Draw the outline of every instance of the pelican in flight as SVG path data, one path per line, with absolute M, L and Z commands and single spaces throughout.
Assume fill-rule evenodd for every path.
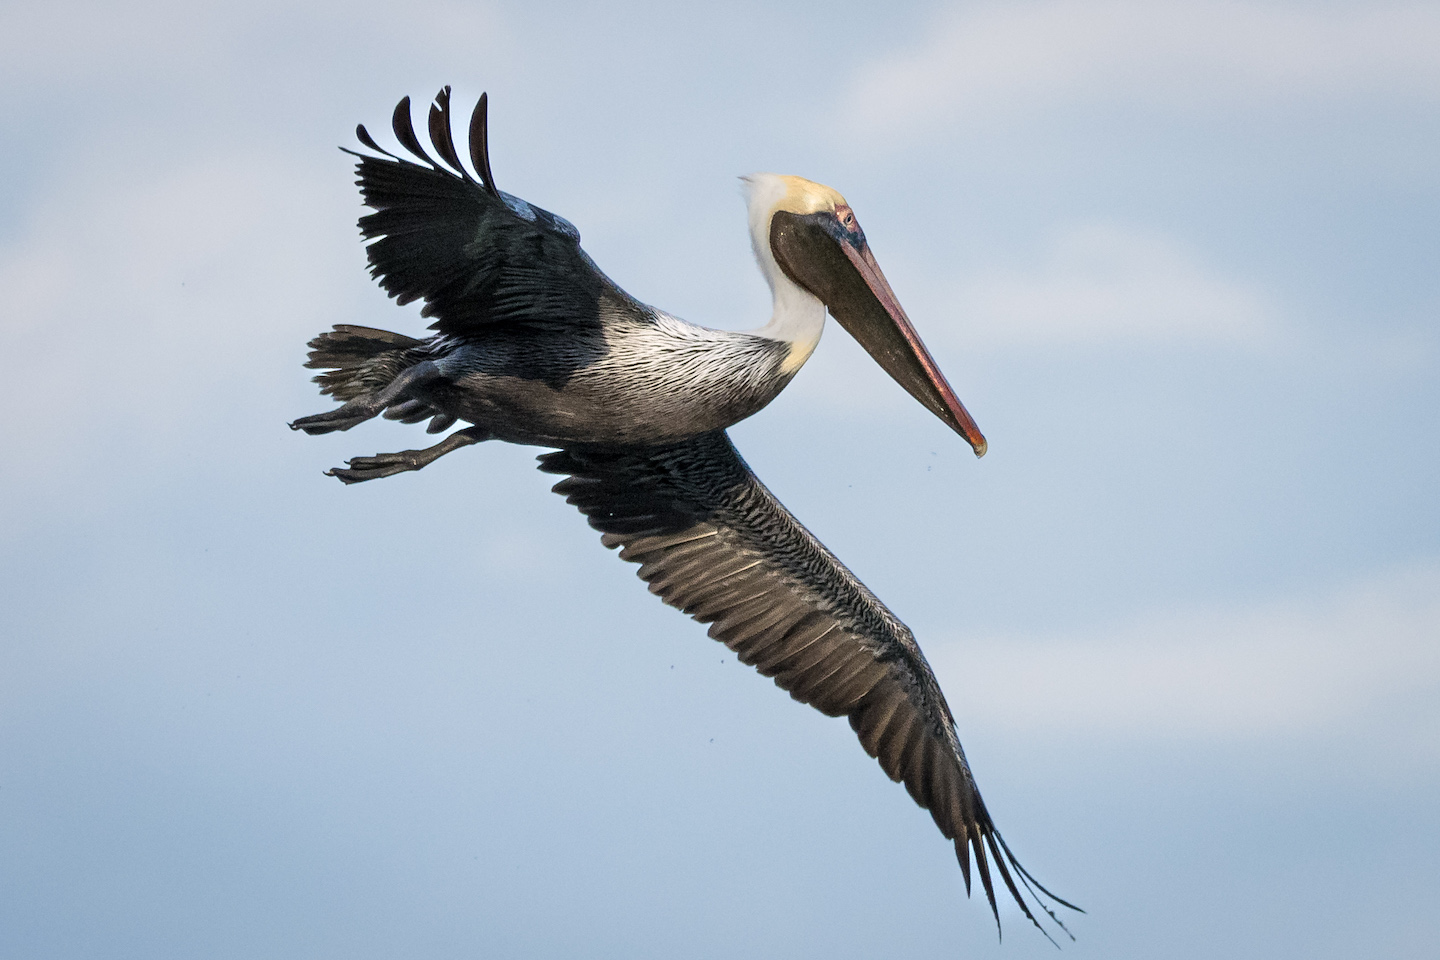
M 443 432 L 459 421 L 468 424 L 429 448 L 355 458 L 327 473 L 349 484 L 417 470 L 464 446 L 492 439 L 558 449 L 540 456 L 540 470 L 566 477 L 555 486 L 664 602 L 709 625 L 709 634 L 797 699 L 833 717 L 847 717 L 865 750 L 926 809 L 954 848 L 969 895 L 972 860 L 998 925 L 991 865 L 1024 914 L 1039 928 L 1030 899 L 1064 929 L 1047 901 L 1078 910 L 1044 888 L 1014 857 L 981 799 L 943 694 L 911 632 L 762 485 L 732 446 L 725 429 L 764 408 L 789 382 L 815 349 L 828 311 L 902 387 L 983 455 L 987 443 L 919 338 L 871 253 L 853 210 L 837 191 L 799 177 L 759 174 L 745 178 L 750 232 L 756 258 L 773 293 L 773 317 L 756 331 L 730 332 L 700 327 L 641 303 L 614 284 L 581 249 L 579 232 L 568 221 L 496 188 L 488 157 L 485 95 L 470 118 L 468 172 L 454 146 L 448 86 L 428 109 L 429 156 L 413 129 L 408 96 L 393 112 L 393 134 L 414 160 L 383 150 L 361 125 L 356 136 L 372 153 L 356 153 L 359 188 L 371 212 L 360 219 L 372 275 L 399 305 L 420 300 L 436 334 L 423 340 L 371 328 L 341 324 L 311 340 L 308 367 L 325 371 L 314 379 L 342 405 L 290 424 L 312 435 L 347 429 L 379 415 Z

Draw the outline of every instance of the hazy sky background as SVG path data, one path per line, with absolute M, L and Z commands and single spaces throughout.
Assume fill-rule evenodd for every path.
M 601 4 L 60 2 L 0 6 L 0 316 L 8 407 L 0 437 L 0 956 L 38 958 L 1054 956 L 1011 909 L 1003 945 L 928 817 L 862 753 L 847 725 L 799 706 L 649 594 L 533 468 L 533 450 L 486 443 L 417 473 L 346 489 L 320 472 L 347 457 L 420 445 L 421 429 L 380 422 L 319 439 L 289 432 L 285 421 L 328 408 L 301 368 L 307 338 L 339 321 L 420 332 L 418 310 L 396 308 L 366 276 L 348 146 L 357 120 L 382 134 L 394 101 L 453 84 L 462 110 L 487 89 L 498 184 L 577 223 L 595 260 L 635 296 L 696 322 L 738 328 L 764 323 L 769 297 L 751 259 L 736 175 L 763 169 L 821 179 L 847 195 L 900 299 L 991 442 L 983 461 L 883 375 L 836 326 L 787 393 L 733 435 L 759 476 L 914 629 L 945 687 L 987 803 L 1019 858 L 1050 887 L 1089 908 L 1064 956 L 1103 958 L 1434 957 L 1440 791 L 1440 4 L 1155 2 Z

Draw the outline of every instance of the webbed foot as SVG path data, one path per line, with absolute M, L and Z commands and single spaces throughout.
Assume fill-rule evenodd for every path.
M 489 433 L 478 426 L 457 431 L 433 446 L 419 450 L 408 450 L 395 453 L 384 453 L 369 457 L 358 457 L 347 461 L 347 466 L 326 471 L 327 475 L 336 477 L 346 484 L 350 484 L 421 469 L 440 457 L 459 448 L 489 439 Z
M 409 367 L 378 392 L 354 398 L 334 409 L 323 413 L 300 418 L 289 424 L 292 430 L 302 430 L 311 435 L 316 435 L 346 430 L 378 415 L 388 407 L 405 408 L 427 406 L 407 396 L 410 390 L 440 378 L 441 374 L 435 362 L 426 360 Z

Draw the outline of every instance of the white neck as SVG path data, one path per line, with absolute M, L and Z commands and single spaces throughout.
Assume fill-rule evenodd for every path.
M 747 194 L 750 234 L 756 260 L 772 291 L 773 305 L 772 317 L 766 325 L 748 332 L 758 336 L 789 343 L 792 351 L 785 364 L 786 372 L 792 373 L 807 360 L 819 342 L 824 325 L 826 308 L 823 302 L 792 281 L 777 264 L 770 246 L 770 221 L 776 207 L 785 195 L 788 186 L 778 177 L 771 174 L 754 174 L 743 178 Z

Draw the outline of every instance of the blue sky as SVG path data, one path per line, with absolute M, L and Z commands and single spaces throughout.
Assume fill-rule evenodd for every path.
M 346 489 L 320 472 L 347 457 L 416 445 L 419 430 L 385 422 L 318 439 L 289 432 L 285 421 L 326 408 L 301 368 L 306 339 L 336 322 L 422 330 L 366 278 L 347 146 L 356 121 L 382 132 L 394 101 L 453 84 L 461 104 L 490 91 L 493 164 L 500 186 L 575 221 L 592 256 L 635 296 L 698 323 L 744 329 L 768 318 L 767 291 L 751 260 L 736 176 L 757 170 L 803 174 L 846 194 L 901 300 L 991 443 L 982 461 L 877 370 L 837 326 L 784 396 L 733 434 L 759 476 L 913 628 L 945 687 L 987 803 L 1023 863 L 1086 908 L 1068 957 L 1431 957 L 1440 795 L 1440 5 L 1030 1 L 1005 4 L 526 5 L 507 3 L 10 4 L 0 8 L 0 280 L 9 402 L 0 465 L 0 955 L 34 957 L 1052 956 L 1051 947 L 1008 912 L 1003 945 L 929 820 L 860 750 L 847 726 L 799 707 L 650 595 L 533 469 L 533 450 L 482 444 L 416 474 Z

